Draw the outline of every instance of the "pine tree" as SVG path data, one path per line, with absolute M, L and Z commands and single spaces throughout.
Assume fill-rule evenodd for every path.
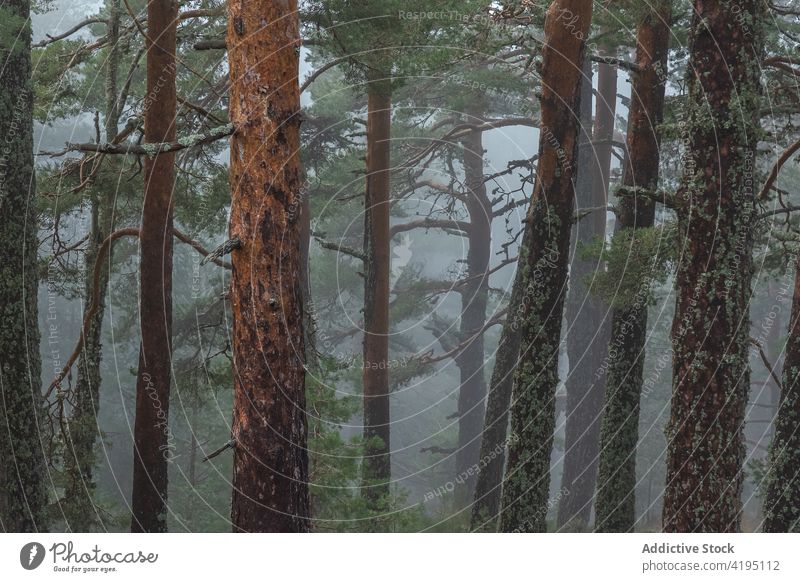
M 602 420 L 596 506 L 596 527 L 597 531 L 624 532 L 633 530 L 635 516 L 636 456 L 647 325 L 647 312 L 652 281 L 645 279 L 632 281 L 636 291 L 629 305 L 616 307 L 612 310 L 612 332 L 607 375 L 604 415 Z M 637 244 L 635 230 L 653 226 L 655 210 L 654 196 L 658 186 L 659 170 L 660 129 L 663 119 L 671 11 L 671 1 L 667 0 L 643 14 L 637 28 L 636 70 L 632 81 L 627 143 L 628 154 L 624 170 L 622 195 L 618 205 L 617 238 L 631 247 Z M 638 189 L 651 195 L 637 195 Z
M 592 3 L 584 0 L 555 0 L 548 9 L 545 25 L 545 45 L 542 51 L 541 123 L 537 180 L 526 222 L 529 246 L 525 251 L 526 259 L 519 267 L 525 290 L 521 313 L 520 361 L 515 373 L 507 470 L 503 488 L 500 527 L 502 531 L 545 531 L 550 474 L 550 457 L 553 443 L 555 390 L 558 384 L 558 354 L 561 341 L 561 323 L 566 292 L 569 242 L 574 210 L 574 188 L 582 64 L 592 16 Z
M 136 389 L 136 412 L 134 430 L 134 449 L 131 532 L 166 532 L 167 524 L 169 405 L 171 383 L 172 325 L 173 205 L 175 153 L 171 152 L 158 152 L 144 159 L 144 200 L 140 233 L 140 300 L 141 344 Z M 178 7 L 176 0 L 151 0 L 147 6 L 148 21 L 147 38 L 147 96 L 145 102 L 145 144 L 170 142 L 175 140 L 177 107 L 175 54 Z
M 233 273 L 230 296 L 233 319 L 233 346 L 234 401 L 232 435 L 234 450 L 233 494 L 231 516 L 234 532 L 304 532 L 310 529 L 305 384 L 300 228 L 300 215 L 302 203 L 300 157 L 300 95 L 298 77 L 300 42 L 297 0 L 282 2 L 232 0 L 229 5 L 228 38 L 231 83 L 230 118 L 237 129 L 231 143 L 231 204 L 230 237 L 241 245 L 232 255 Z
M 672 332 L 673 354 L 673 393 L 668 438 L 667 482 L 664 496 L 663 529 L 669 532 L 727 532 L 740 530 L 744 454 L 743 429 L 749 384 L 749 325 L 748 304 L 751 288 L 751 260 L 756 199 L 752 188 L 755 154 L 759 131 L 760 65 L 763 48 L 762 31 L 763 3 L 757 0 L 695 0 L 687 75 L 689 90 L 685 119 L 687 139 L 682 184 L 673 203 L 678 213 L 679 242 L 676 284 L 677 302 Z

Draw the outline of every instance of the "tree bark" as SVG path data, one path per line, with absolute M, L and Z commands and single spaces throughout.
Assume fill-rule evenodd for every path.
M 557 522 L 559 529 L 585 530 L 589 522 L 594 491 L 599 443 L 599 424 L 603 401 L 604 381 L 597 374 L 606 356 L 609 329 L 605 303 L 592 293 L 584 281 L 603 266 L 597 259 L 581 259 L 581 246 L 605 237 L 606 212 L 596 210 L 576 223 L 573 229 L 571 244 L 573 260 L 570 266 L 570 282 L 566 308 L 567 346 L 570 368 L 566 383 L 566 415 L 564 465 L 560 490 L 569 492 L 559 498 Z M 584 73 L 581 84 L 581 124 L 584 129 L 580 134 L 578 150 L 578 174 L 576 182 L 577 213 L 586 208 L 606 207 L 611 157 L 610 146 L 593 146 L 592 141 L 608 140 L 612 137 L 616 95 L 616 69 L 600 64 L 596 120 L 592 130 L 592 62 L 585 58 Z
M 514 374 L 519 359 L 522 301 L 526 291 L 521 267 L 517 269 L 509 301 L 508 313 L 495 356 L 495 361 L 490 383 L 478 464 L 478 473 L 471 519 L 471 527 L 473 531 L 493 532 L 497 530 L 499 520 L 501 503 L 501 487 L 506 458 L 507 438 Z M 524 265 L 526 261 L 526 250 L 530 245 L 530 231 L 526 227 L 521 243 L 518 265 Z
M 364 249 L 365 255 L 364 329 L 363 352 L 364 427 L 363 495 L 374 508 L 380 498 L 388 495 L 391 476 L 390 443 L 390 412 L 388 367 L 389 341 L 390 231 L 390 173 L 391 101 L 390 84 L 386 81 L 372 81 L 368 87 L 367 160 Z
M 109 249 L 108 260 L 102 265 L 96 311 L 86 336 L 78 365 L 75 391 L 76 395 L 76 404 L 69 423 L 69 437 L 68 450 L 65 456 L 65 473 L 67 477 L 63 507 L 67 528 L 74 532 L 87 532 L 96 521 L 98 517 L 93 498 L 95 489 L 93 470 L 95 462 L 95 443 L 99 433 L 97 418 L 99 410 L 102 350 L 102 326 L 112 253 Z M 105 63 L 106 77 L 105 140 L 111 144 L 116 136 L 119 119 L 118 90 L 117 80 L 120 51 L 118 46 L 120 14 L 120 0 L 107 0 L 108 17 L 107 26 L 108 50 Z M 85 259 L 86 268 L 84 290 L 86 304 L 91 305 L 93 292 L 93 270 L 100 246 L 113 229 L 114 191 L 93 191 L 91 203 L 92 217 Z M 113 166 L 114 160 L 105 161 Z
M 231 292 L 234 393 L 232 436 L 234 442 L 232 520 L 235 532 L 307 532 L 310 528 L 304 354 L 300 225 L 302 198 L 302 178 L 300 161 L 299 22 L 296 0 L 230 0 L 227 34 L 231 77 L 230 116 L 237 130 L 231 140 L 231 205 L 230 236 L 241 239 L 241 248 L 233 252 Z
M 673 391 L 668 436 L 667 480 L 662 517 L 665 532 L 728 532 L 740 530 L 744 448 L 743 429 L 749 382 L 748 348 L 749 332 L 748 300 L 750 296 L 753 224 L 756 219 L 753 172 L 759 128 L 759 68 L 764 43 L 761 37 L 762 2 L 755 0 L 695 0 L 690 48 L 684 175 L 678 194 L 679 257 L 676 279 L 676 308 L 672 331 L 673 355 Z
M 769 453 L 766 475 L 766 494 L 764 500 L 763 532 L 800 532 L 800 255 L 796 257 L 794 289 L 788 336 L 786 344 L 781 383 L 782 390 L 780 395 L 778 411 L 774 423 L 774 434 Z
M 468 281 L 461 293 L 461 310 L 460 341 L 464 346 L 456 358 L 460 374 L 460 388 L 458 404 L 459 431 L 456 458 L 456 472 L 463 482 L 458 488 L 456 495 L 456 505 L 459 509 L 468 505 L 473 497 L 477 478 L 476 467 L 479 457 L 481 436 L 485 413 L 486 381 L 484 375 L 485 350 L 483 329 L 485 324 L 489 285 L 488 274 L 491 250 L 491 232 L 492 208 L 487 195 L 484 179 L 484 152 L 482 132 L 471 132 L 462 142 L 467 197 L 466 206 L 470 221 L 468 236 L 467 273 Z
M 545 25 L 545 44 L 542 50 L 541 124 L 537 178 L 525 227 L 529 232 L 529 246 L 525 263 L 520 265 L 527 290 L 522 302 L 521 356 L 514 380 L 512 412 L 512 433 L 509 442 L 508 464 L 502 498 L 501 531 L 546 531 L 551 456 L 555 421 L 555 391 L 558 384 L 558 359 L 564 302 L 566 293 L 569 244 L 574 210 L 575 158 L 578 140 L 581 67 L 592 14 L 592 3 L 588 0 L 555 0 L 548 8 Z
M 0 262 L 0 312 L 3 324 L 0 328 L 0 468 L 0 529 L 7 532 L 46 532 L 47 481 L 44 448 L 39 431 L 42 414 L 40 339 L 37 304 L 38 272 L 37 254 L 38 240 L 33 151 L 33 126 L 32 115 L 30 2 L 26 0 L 11 0 L 0 7 L 3 29 L 0 39 L 0 88 L 0 132 L 2 139 L 0 150 L 0 242 L 3 246 L 3 258 Z
M 171 449 L 169 426 L 169 405 L 171 377 L 173 222 L 174 153 L 162 152 L 144 159 L 144 177 L 145 187 L 140 238 L 140 304 L 141 342 L 136 391 L 136 413 L 134 429 L 134 455 L 131 532 L 162 532 L 167 530 L 167 511 L 168 465 Z M 145 103 L 145 143 L 157 143 L 176 140 L 176 66 L 175 61 L 178 3 L 174 0 L 149 0 L 147 7 L 148 22 L 147 41 L 147 97 Z
M 612 335 L 608 357 L 605 409 L 602 422 L 600 455 L 596 504 L 596 530 L 604 532 L 627 532 L 633 530 L 635 519 L 636 447 L 638 440 L 639 409 L 642 390 L 650 280 L 637 281 L 637 292 L 631 305 L 612 309 Z M 657 191 L 659 176 L 660 126 L 663 121 L 672 0 L 663 1 L 638 23 L 636 62 L 640 70 L 633 75 L 628 125 L 627 154 L 623 177 L 623 187 L 653 192 Z M 645 196 L 622 196 L 618 204 L 617 232 L 653 227 L 655 204 Z

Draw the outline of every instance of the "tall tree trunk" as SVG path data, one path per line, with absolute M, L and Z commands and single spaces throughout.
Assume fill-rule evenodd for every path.
M 302 198 L 302 178 L 300 161 L 299 22 L 296 0 L 233 0 L 229 1 L 228 37 L 231 83 L 230 116 L 237 129 L 231 141 L 231 205 L 230 236 L 241 240 L 241 248 L 232 255 L 231 307 L 233 315 L 233 353 L 234 395 L 232 436 L 234 443 L 232 518 L 234 532 L 304 532 L 310 529 L 305 384 L 300 230 Z
M 65 456 L 65 471 L 67 478 L 63 507 L 66 524 L 69 531 L 80 532 L 88 531 L 98 518 L 93 499 L 95 488 L 93 469 L 95 462 L 95 443 L 99 433 L 97 420 L 101 380 L 102 326 L 110 267 L 111 253 L 109 249 L 109 259 L 100 266 L 102 270 L 98 287 L 97 308 L 85 339 L 78 365 L 76 387 L 76 404 L 69 423 L 69 437 L 68 450 Z M 120 0 L 107 0 L 108 17 L 107 26 L 108 50 L 105 63 L 106 73 L 105 138 L 109 143 L 116 137 L 119 119 L 118 92 L 117 84 L 119 57 L 118 47 L 120 14 Z M 100 245 L 112 231 L 114 192 L 92 191 L 92 217 L 86 253 L 86 270 L 84 284 L 84 297 L 87 305 L 93 301 L 93 272 Z
M 763 532 L 800 532 L 800 255 L 797 256 L 795 267 L 795 278 L 790 321 L 781 381 L 782 388 L 777 415 L 774 424 L 774 434 L 769 453 L 766 476 L 766 492 L 763 511 L 764 515 Z
M 672 330 L 673 354 L 673 391 L 668 437 L 667 482 L 662 516 L 664 530 L 671 532 L 727 532 L 740 530 L 744 448 L 743 429 L 749 382 L 748 348 L 749 332 L 748 302 L 751 286 L 751 256 L 755 215 L 753 172 L 759 128 L 759 69 L 763 50 L 761 34 L 763 1 L 757 0 L 694 0 L 688 83 L 687 128 L 683 183 L 677 195 L 679 239 L 676 312 Z
M 633 530 L 635 518 L 636 454 L 645 350 L 648 300 L 651 281 L 636 281 L 637 292 L 631 305 L 612 309 L 612 335 L 608 360 L 605 407 L 602 425 L 596 508 L 596 530 L 607 532 L 625 532 Z M 634 195 L 638 189 L 654 193 L 658 188 L 659 168 L 660 125 L 663 121 L 672 0 L 663 0 L 638 23 L 636 62 L 640 70 L 633 75 L 627 137 L 627 154 L 622 187 L 632 190 L 632 195 L 622 195 L 618 204 L 617 233 L 653 226 L 655 203 L 649 198 Z M 633 237 L 630 244 L 637 244 Z
M 161 532 L 167 530 L 167 513 L 168 465 L 170 452 L 169 433 L 169 405 L 171 378 L 171 365 L 173 226 L 174 153 L 161 153 L 144 159 L 145 192 L 140 235 L 140 304 L 141 342 L 136 392 L 131 532 Z M 145 103 L 145 143 L 174 142 L 176 135 L 176 66 L 175 61 L 178 3 L 174 0 L 149 0 L 147 7 L 148 22 L 147 49 L 147 99 Z
M 574 258 L 570 266 L 570 282 L 566 309 L 567 341 L 570 369 L 566 384 L 566 419 L 564 465 L 560 489 L 569 493 L 560 497 L 557 521 L 559 528 L 584 530 L 589 522 L 595 482 L 597 457 L 599 450 L 599 424 L 603 401 L 604 383 L 597 373 L 606 357 L 609 328 L 606 317 L 606 307 L 602 300 L 594 295 L 584 280 L 603 266 L 596 260 L 581 258 L 581 245 L 605 238 L 606 212 L 597 209 L 606 206 L 611 157 L 610 145 L 593 146 L 592 141 L 606 142 L 612 138 L 616 93 L 616 70 L 609 65 L 600 65 L 596 121 L 592 131 L 592 63 L 586 57 L 581 87 L 581 130 L 578 149 L 578 174 L 576 182 L 577 212 L 589 208 L 596 209 L 574 225 L 571 246 Z
M 367 164 L 364 249 L 366 257 L 365 268 L 363 365 L 364 415 L 363 495 L 373 506 L 382 497 L 388 494 L 391 475 L 390 444 L 390 414 L 388 364 L 390 260 L 390 163 L 391 99 L 389 81 L 375 80 L 368 85 Z
M 34 174 L 31 69 L 31 39 L 30 4 L 29 0 L 11 0 L 0 6 L 3 30 L 0 40 L 0 132 L 2 139 L 0 150 L 0 243 L 3 247 L 3 258 L 0 262 L 0 309 L 3 323 L 0 327 L 0 468 L 0 529 L 9 532 L 46 532 L 47 479 L 43 445 L 39 429 L 42 413 L 40 339 L 37 304 L 38 274 L 37 250 L 38 237 Z
M 558 356 L 561 339 L 562 316 L 566 292 L 570 233 L 574 218 L 574 197 L 575 157 L 578 139 L 581 67 L 592 14 L 592 2 L 588 0 L 555 0 L 548 9 L 545 25 L 545 45 L 542 50 L 541 123 L 537 179 L 525 228 L 530 231 L 528 252 L 525 263 L 520 265 L 528 288 L 522 302 L 521 355 L 514 382 L 512 412 L 512 437 L 509 441 L 509 457 L 502 497 L 501 531 L 546 531 L 551 456 L 555 421 L 555 391 L 558 384 Z
M 463 482 L 457 490 L 456 502 L 458 509 L 467 506 L 473 497 L 477 478 L 476 467 L 479 458 L 481 435 L 485 413 L 486 381 L 484 375 L 485 350 L 483 329 L 485 325 L 489 286 L 488 273 L 491 250 L 491 234 L 492 208 L 487 196 L 483 170 L 484 160 L 483 133 L 475 130 L 462 140 L 465 181 L 468 198 L 466 204 L 470 222 L 468 237 L 467 272 L 468 281 L 461 293 L 461 312 L 460 341 L 465 345 L 456 358 L 460 374 L 460 388 L 458 406 L 459 422 L 458 445 L 456 456 L 456 468 L 458 476 Z
M 506 457 L 507 438 L 514 374 L 519 359 L 522 298 L 527 294 L 522 266 L 526 263 L 527 251 L 530 245 L 530 230 L 525 228 L 518 258 L 518 267 L 512 288 L 506 320 L 496 352 L 494 367 L 491 377 L 479 457 L 478 472 L 471 518 L 471 529 L 475 531 L 492 532 L 497 530 L 501 504 L 501 487 Z

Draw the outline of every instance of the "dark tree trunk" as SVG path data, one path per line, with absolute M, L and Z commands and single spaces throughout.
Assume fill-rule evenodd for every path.
M 87 532 L 97 520 L 97 510 L 93 501 L 95 488 L 93 473 L 95 461 L 95 443 L 100 431 L 97 422 L 101 379 L 102 339 L 102 327 L 112 251 L 109 249 L 109 259 L 102 264 L 98 289 L 97 308 L 85 338 L 77 369 L 76 402 L 69 424 L 69 440 L 65 457 L 65 473 L 67 477 L 63 507 L 64 515 L 68 530 L 76 532 Z M 108 14 L 107 27 L 108 49 L 105 64 L 106 73 L 105 140 L 111 142 L 116 138 L 119 117 L 117 78 L 120 53 L 118 47 L 120 12 L 120 0 L 107 0 Z M 84 289 L 86 306 L 93 301 L 93 273 L 100 246 L 113 229 L 114 191 L 92 191 L 92 218 L 86 252 Z M 105 160 L 113 166 L 114 160 Z
M 233 0 L 229 3 L 228 38 L 231 82 L 230 116 L 237 129 L 231 141 L 231 205 L 230 236 L 239 238 L 242 246 L 232 254 L 231 306 L 233 317 L 234 398 L 232 436 L 234 443 L 232 518 L 234 532 L 304 532 L 310 530 L 301 261 L 301 241 L 302 172 L 300 162 L 299 23 L 296 0 Z
M 521 268 L 518 268 L 512 288 L 508 309 L 508 313 L 495 356 L 495 361 L 491 379 L 478 464 L 478 473 L 471 519 L 471 529 L 475 531 L 493 532 L 497 530 L 501 503 L 501 488 L 506 456 L 508 426 L 514 375 L 519 357 L 522 301 L 526 291 Z M 521 244 L 518 265 L 523 266 L 526 262 L 526 250 L 529 246 L 530 231 L 526 227 Z
M 561 492 L 569 492 L 560 496 L 557 522 L 559 527 L 583 531 L 589 523 L 594 490 L 599 442 L 599 423 L 603 400 L 604 383 L 597 373 L 606 357 L 608 329 L 605 303 L 592 293 L 585 280 L 604 266 L 597 259 L 581 259 L 582 245 L 605 238 L 606 212 L 597 209 L 606 206 L 611 157 L 610 146 L 600 145 L 593 147 L 592 141 L 608 141 L 612 137 L 616 94 L 616 71 L 608 65 L 600 65 L 596 122 L 592 131 L 592 70 L 590 61 L 585 58 L 584 75 L 581 82 L 581 124 L 584 129 L 580 132 L 578 151 L 578 174 L 576 182 L 577 213 L 590 208 L 595 209 L 575 224 L 571 239 L 572 262 L 570 266 L 570 282 L 566 308 L 567 346 L 570 368 L 566 383 L 566 415 L 564 466 L 561 482 Z
M 171 363 L 173 224 L 174 153 L 161 153 L 144 159 L 145 192 L 140 233 L 140 302 L 141 342 L 136 392 L 136 406 L 134 432 L 134 457 L 131 532 L 162 532 L 167 530 L 167 512 L 168 466 L 171 449 L 169 427 L 169 403 L 171 379 Z M 150 0 L 147 5 L 148 23 L 147 56 L 147 99 L 145 103 L 145 143 L 174 142 L 176 135 L 176 70 L 175 59 L 178 4 L 175 0 Z
M 0 243 L 3 247 L 3 258 L 0 262 L 0 311 L 2 318 L 0 331 L 0 529 L 9 532 L 46 532 L 47 479 L 44 446 L 40 439 L 39 425 L 42 420 L 40 337 L 37 306 L 38 272 L 37 252 L 38 238 L 34 175 L 31 70 L 30 2 L 26 0 L 11 0 L 0 6 L 3 30 L 0 40 L 0 132 L 2 139 L 0 150 Z
M 550 458 L 553 444 L 555 391 L 558 384 L 558 362 L 563 310 L 566 293 L 570 233 L 574 218 L 574 197 L 575 157 L 578 140 L 581 66 L 592 15 L 591 0 L 555 0 L 548 9 L 545 27 L 545 45 L 542 50 L 541 123 L 537 179 L 525 228 L 530 232 L 526 260 L 520 266 L 526 289 L 522 304 L 521 355 L 514 382 L 512 412 L 512 433 L 509 442 L 509 458 L 502 498 L 501 531 L 545 531 L 550 475 Z
M 635 518 L 636 448 L 638 440 L 639 408 L 642 387 L 650 280 L 636 281 L 637 292 L 631 305 L 612 309 L 612 333 L 608 359 L 605 408 L 602 422 L 600 455 L 596 504 L 596 530 L 607 532 L 625 532 L 633 530 Z M 672 0 L 668 0 L 646 15 L 638 24 L 636 62 L 641 70 L 632 78 L 631 101 L 628 124 L 627 153 L 622 186 L 635 192 L 639 189 L 654 193 L 658 188 L 660 131 L 663 117 Z M 623 195 L 618 204 L 617 232 L 653 226 L 655 205 L 652 200 L 643 196 Z
M 458 446 L 456 456 L 456 469 L 460 484 L 457 491 L 456 503 L 458 508 L 466 507 L 473 498 L 477 476 L 476 467 L 479 457 L 481 436 L 485 412 L 486 384 L 484 373 L 485 350 L 483 329 L 485 325 L 489 283 L 487 274 L 490 260 L 492 208 L 487 196 L 483 170 L 484 163 L 483 132 L 471 132 L 462 142 L 467 198 L 466 204 L 470 225 L 468 235 L 467 274 L 468 281 L 461 293 L 462 306 L 461 311 L 460 340 L 464 346 L 456 358 L 460 374 L 460 388 L 458 406 L 459 421 Z
M 374 507 L 378 500 L 388 494 L 391 475 L 390 446 L 390 413 L 388 364 L 390 257 L 390 164 L 391 100 L 389 83 L 385 81 L 372 81 L 368 88 L 367 157 L 367 183 L 366 187 L 364 251 L 366 256 L 365 265 L 364 322 L 363 357 L 364 425 L 363 495 Z
M 790 322 L 781 381 L 782 391 L 780 396 L 778 412 L 774 424 L 774 434 L 769 453 L 766 477 L 767 488 L 764 503 L 763 532 L 800 532 L 800 255 L 796 260 L 794 289 Z
M 762 57 L 762 2 L 758 0 L 695 0 L 690 48 L 689 91 L 686 115 L 687 139 L 682 186 L 677 195 L 679 239 L 675 317 L 672 330 L 673 354 L 673 392 L 668 437 L 667 483 L 664 496 L 663 529 L 669 532 L 728 532 L 740 530 L 744 448 L 743 429 L 749 382 L 748 346 L 749 332 L 748 302 L 751 289 L 751 258 L 755 209 L 753 186 L 755 152 L 759 130 L 759 67 Z

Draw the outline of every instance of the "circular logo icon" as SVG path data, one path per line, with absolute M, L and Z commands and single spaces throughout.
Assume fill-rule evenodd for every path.
M 45 549 L 42 544 L 35 542 L 30 542 L 23 546 L 20 552 L 20 562 L 23 568 L 27 570 L 33 570 L 40 566 L 45 557 Z

